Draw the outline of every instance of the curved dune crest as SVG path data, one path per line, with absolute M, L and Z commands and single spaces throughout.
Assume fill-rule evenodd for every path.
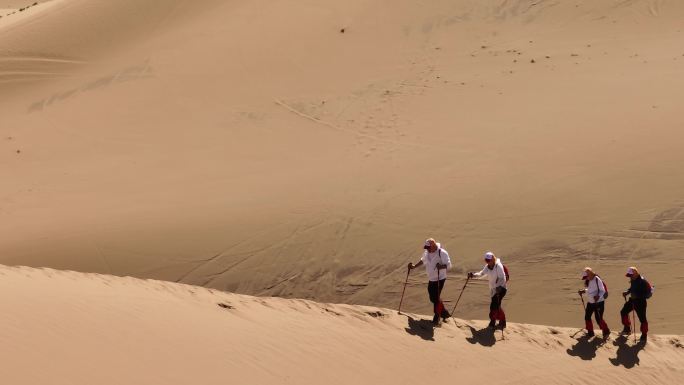
M 182 284 L 24 267 L 0 267 L 0 293 L 4 316 L 0 320 L 0 357 L 3 363 L 3 381 L 14 384 L 117 384 L 126 383 L 167 384 L 246 382 L 254 384 L 315 383 L 347 384 L 352 383 L 404 384 L 423 383 L 426 378 L 436 381 L 466 381 L 482 379 L 483 372 L 504 376 L 506 383 L 573 383 L 634 384 L 648 382 L 656 378 L 659 383 L 676 383 L 683 373 L 684 349 L 682 336 L 653 335 L 646 346 L 633 347 L 632 341 L 615 340 L 615 333 L 606 344 L 576 340 L 570 336 L 578 330 L 525 324 L 511 324 L 503 341 L 500 334 L 490 336 L 480 330 L 486 323 L 478 321 L 451 320 L 434 330 L 423 317 L 414 314 L 398 315 L 392 310 L 372 307 L 316 303 L 311 301 L 253 297 L 227 293 Z
M 141 44 L 157 34 L 174 29 L 181 23 L 199 12 L 210 10 L 218 2 L 214 0 L 203 1 L 200 7 L 196 2 L 178 0 L 150 1 L 52 0 L 34 5 L 15 2 L 17 9 L 0 20 L 0 84 L 4 85 L 0 98 L 8 92 L 16 92 L 18 84 L 24 88 L 60 80 L 86 71 L 84 64 L 118 56 L 132 47 Z

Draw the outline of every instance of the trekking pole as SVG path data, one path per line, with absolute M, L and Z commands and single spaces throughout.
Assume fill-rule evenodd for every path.
M 502 298 L 500 294 L 497 294 L 499 298 L 499 302 L 498 300 L 499 305 L 498 314 L 499 318 L 501 318 L 502 308 Z M 504 328 L 501 329 L 502 333 L 502 340 L 505 340 L 504 332 Z M 499 324 L 501 324 L 501 319 L 499 319 Z
M 635 344 L 636 342 L 636 323 L 635 306 L 633 300 L 632 302 L 632 306 L 633 310 L 632 315 L 632 330 L 634 341 Z
M 435 307 L 436 313 L 438 317 L 438 324 L 439 322 L 439 318 L 441 318 L 444 310 L 444 306 L 441 299 L 440 281 L 439 276 L 440 270 L 437 266 L 437 288 L 436 286 L 437 294 L 437 302 Z
M 469 281 L 470 277 L 467 277 L 467 278 L 457 300 L 451 313 L 452 317 L 454 315 L 456 308 L 460 300 L 467 285 Z
M 586 306 L 583 298 L 583 294 L 581 293 L 579 293 L 580 298 L 581 298 L 583 310 L 587 311 L 586 310 Z
M 408 281 L 409 276 L 411 269 L 408 269 L 406 279 L 403 288 L 399 306 L 398 310 L 398 314 L 401 314 L 401 308 L 404 296 L 405 291 Z

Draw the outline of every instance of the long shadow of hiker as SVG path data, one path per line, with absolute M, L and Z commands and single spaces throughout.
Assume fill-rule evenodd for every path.
M 596 353 L 599 347 L 601 347 L 606 341 L 599 338 L 594 338 L 583 336 L 578 338 L 576 344 L 572 346 L 572 348 L 566 350 L 567 354 L 571 356 L 575 356 L 580 358 L 583 360 L 590 360 L 596 357 Z
M 409 316 L 408 317 L 408 327 L 404 329 L 408 334 L 415 335 L 420 337 L 425 340 L 434 341 L 434 326 L 431 320 L 426 320 L 422 319 L 416 320 Z
M 636 344 L 631 346 L 627 344 L 629 336 L 621 335 L 615 340 L 613 344 L 618 347 L 616 358 L 609 358 L 610 362 L 615 366 L 621 365 L 628 369 L 630 369 L 639 364 L 640 360 L 638 354 L 646 346 L 646 341 L 640 341 Z
M 488 327 L 478 330 L 469 325 L 468 326 L 472 334 L 472 337 L 467 337 L 466 340 L 472 344 L 478 344 L 489 347 L 493 346 L 496 342 L 495 334 L 495 330 Z

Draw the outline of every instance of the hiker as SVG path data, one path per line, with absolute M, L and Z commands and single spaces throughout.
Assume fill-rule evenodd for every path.
M 441 300 L 441 292 L 444 286 L 447 276 L 447 269 L 451 268 L 451 261 L 448 253 L 444 248 L 432 238 L 428 238 L 424 244 L 424 252 L 419 262 L 415 264 L 409 262 L 408 267 L 409 270 L 425 265 L 429 280 L 428 285 L 429 300 L 433 303 L 433 312 L 434 310 L 433 324 L 438 324 L 440 317 L 445 320 L 450 316 L 443 304 Z
M 628 267 L 626 275 L 630 280 L 630 288 L 623 293 L 623 297 L 630 296 L 629 300 L 626 300 L 625 304 L 620 312 L 623 326 L 624 324 L 623 334 L 631 334 L 631 323 L 629 317 L 630 311 L 635 311 L 641 324 L 640 330 L 641 332 L 641 341 L 646 341 L 648 332 L 648 323 L 646 315 L 647 303 L 647 299 L 650 298 L 652 288 L 649 282 L 642 277 L 636 267 Z
M 587 293 L 587 304 L 585 310 L 585 324 L 588 338 L 595 336 L 592 319 L 591 319 L 593 313 L 597 323 L 601 329 L 604 339 L 610 335 L 610 331 L 603 317 L 605 304 L 604 302 L 607 297 L 607 292 L 606 287 L 601 279 L 590 267 L 586 267 L 582 274 L 582 279 L 586 288 L 578 291 L 580 295 Z
M 496 257 L 494 253 L 487 251 L 484 256 L 484 260 L 486 264 L 480 272 L 468 272 L 468 278 L 479 278 L 484 276 L 488 276 L 491 301 L 489 314 L 490 322 L 488 327 L 494 329 L 496 320 L 499 320 L 498 327 L 503 330 L 506 326 L 506 321 L 505 314 L 501 306 L 502 301 L 507 292 L 507 276 L 502 262 Z

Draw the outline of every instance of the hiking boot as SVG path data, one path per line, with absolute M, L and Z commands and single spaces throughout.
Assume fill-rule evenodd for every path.
M 640 341 L 645 342 L 647 341 L 647 333 L 642 333 L 640 339 Z
M 506 322 L 505 320 L 501 320 L 498 325 L 498 329 L 502 330 L 506 328 Z
M 448 311 L 444 310 L 441 315 L 441 316 L 443 320 L 444 321 L 445 321 L 449 318 L 451 317 L 451 316 Z
M 604 329 L 602 330 L 603 338 L 605 339 L 609 337 L 610 335 L 610 330 L 608 329 Z
M 595 335 L 595 334 L 593 330 L 589 330 L 588 332 L 587 330 L 586 336 L 589 337 L 594 337 Z
M 622 331 L 622 334 L 629 335 L 631 333 L 631 329 L 630 326 L 626 325 L 625 325 Z
M 495 321 L 493 320 L 491 320 L 488 325 L 488 328 L 493 329 L 495 329 Z

